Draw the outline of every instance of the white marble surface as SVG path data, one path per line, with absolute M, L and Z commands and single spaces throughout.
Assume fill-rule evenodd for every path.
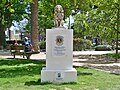
M 64 28 L 55 28 L 53 29 L 47 29 L 46 32 L 46 69 L 51 70 L 61 70 L 72 69 L 73 61 L 73 30 L 68 30 Z M 56 37 L 58 36 L 62 36 L 63 38 L 63 45 L 57 45 L 56 42 Z M 64 50 L 62 49 L 60 48 L 64 48 Z M 63 54 L 60 54 L 61 53 Z
M 41 82 L 50 82 L 58 84 L 56 83 L 62 83 L 77 82 L 77 72 L 75 68 L 73 68 L 73 30 L 68 30 L 64 28 L 54 28 L 52 29 L 47 29 L 46 32 L 46 67 L 44 67 L 41 71 Z

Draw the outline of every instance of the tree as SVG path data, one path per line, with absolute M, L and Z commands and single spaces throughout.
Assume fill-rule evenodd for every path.
M 5 32 L 6 28 L 8 28 L 12 25 L 12 21 L 14 20 L 19 21 L 24 18 L 24 15 L 27 14 L 25 11 L 26 6 L 27 8 L 28 2 L 31 2 L 31 0 L 1 0 L 0 3 L 0 46 L 5 46 Z
M 10 17 L 11 17 L 11 13 L 15 12 L 14 11 L 12 8 L 12 7 L 11 3 L 5 0 L 2 0 L 0 3 L 0 46 L 3 47 L 5 46 L 5 31 L 6 27 L 9 27 L 11 22 Z
M 90 3 L 90 8 L 85 11 L 83 10 L 81 11 L 85 13 L 83 13 L 77 14 L 75 17 L 75 22 L 74 27 L 75 25 L 75 31 L 78 32 L 78 31 L 84 34 L 81 36 L 87 35 L 91 35 L 95 36 L 99 35 L 102 39 L 108 40 L 106 41 L 111 42 L 111 39 L 115 39 L 116 35 L 115 33 L 116 31 L 117 14 L 117 12 L 116 4 L 119 5 L 120 5 L 120 4 L 119 0 L 111 0 L 113 1 L 107 0 L 95 0 L 97 1 L 91 0 Z M 86 5 L 85 6 L 86 8 Z
M 38 15 L 39 19 L 39 29 L 41 30 L 45 29 L 44 30 L 47 28 L 52 28 L 54 25 L 54 7 L 57 5 L 62 5 L 62 6 L 64 10 L 65 17 L 63 18 L 66 19 L 71 14 L 72 10 L 81 9 L 85 10 L 85 9 L 89 7 L 86 6 L 85 8 L 84 5 L 85 3 L 89 4 L 87 0 L 82 1 L 84 0 L 40 0 L 39 3 L 39 17 Z
M 38 27 L 38 0 L 33 0 L 32 4 L 31 5 L 31 38 L 34 50 L 37 52 L 39 51 L 39 43 L 38 34 L 39 36 Z
M 83 36 L 86 35 L 98 35 L 104 40 L 108 43 L 109 43 L 110 45 L 113 40 L 116 42 L 116 63 L 118 60 L 118 42 L 120 35 L 119 37 L 120 18 L 120 0 L 98 0 L 94 1 L 96 0 L 91 0 L 91 9 L 86 11 L 89 13 L 80 14 L 76 15 L 75 20 L 76 20 L 74 26 L 75 26 L 75 30 L 76 32 L 78 31 L 82 33 L 84 30 L 85 34 L 84 32 Z M 82 15 L 87 18 L 80 18 L 80 19 L 78 18 L 82 16 Z M 78 26 L 80 26 L 83 28 L 78 28 Z

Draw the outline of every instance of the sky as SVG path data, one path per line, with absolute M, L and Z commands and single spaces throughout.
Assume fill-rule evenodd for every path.
M 25 18 L 19 22 L 14 21 L 11 23 L 15 24 L 11 26 L 10 29 L 11 31 L 18 30 L 22 30 L 24 28 L 26 28 L 24 27 L 28 24 L 28 20 Z

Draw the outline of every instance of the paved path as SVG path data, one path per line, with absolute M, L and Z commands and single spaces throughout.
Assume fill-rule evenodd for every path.
M 115 53 L 117 51 L 113 50 L 115 51 L 75 51 L 74 50 L 73 55 L 100 55 L 110 53 Z M 120 51 L 119 50 L 119 52 L 120 52 Z
M 39 60 L 45 60 L 46 58 L 46 54 L 43 52 L 38 53 L 40 54 L 32 54 L 30 58 L 32 59 Z M 9 51 L 5 52 L 0 51 L 0 58 L 13 58 L 13 57 L 10 53 Z M 23 57 L 19 55 L 16 55 L 16 59 L 17 58 L 23 59 Z
M 110 53 L 115 53 L 115 51 L 74 51 L 73 54 L 73 56 L 87 55 L 100 55 Z M 31 59 L 36 60 L 46 60 L 46 56 L 45 52 L 40 52 L 39 54 L 35 54 L 31 55 Z M 80 60 L 81 61 L 86 61 L 90 59 L 87 58 L 83 59 L 73 58 L 74 63 L 72 64 L 75 66 L 85 66 L 89 64 L 87 63 L 79 63 Z M 9 51 L 0 51 L 0 58 L 13 58 L 13 56 L 11 56 Z M 101 66 L 112 66 L 116 65 L 120 67 L 120 63 L 114 63 L 110 64 L 90 64 L 88 65 L 98 66 L 96 65 Z M 18 54 L 18 56 L 15 57 L 18 58 L 19 58 L 23 59 L 22 55 L 21 58 Z M 76 62 L 77 60 L 78 62 Z
M 115 53 L 115 51 L 74 51 L 73 54 L 73 56 L 86 55 L 100 55 L 110 53 Z M 46 59 L 46 55 L 45 52 L 41 52 L 38 54 L 33 54 L 31 55 L 31 59 L 38 59 L 36 60 Z M 0 50 L 0 58 L 13 58 L 13 55 L 12 57 L 9 51 L 6 51 Z M 19 56 L 19 55 L 17 56 L 15 57 L 17 58 L 23 58 Z

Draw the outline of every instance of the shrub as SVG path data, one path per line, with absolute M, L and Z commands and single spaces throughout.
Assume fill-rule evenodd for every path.
M 92 42 L 90 40 L 78 38 L 75 38 L 73 41 L 73 50 L 75 51 L 79 51 L 87 49 L 90 49 L 92 44 Z
M 39 45 L 40 47 L 40 49 L 46 49 L 46 41 L 40 41 Z
M 73 49 L 74 51 L 78 51 L 82 50 L 89 49 L 91 48 L 92 42 L 90 40 L 78 38 L 75 38 L 73 41 Z M 45 51 L 46 47 L 46 41 L 40 41 L 39 46 L 40 44 L 40 49 L 44 49 Z
M 116 53 L 108 53 L 110 54 L 106 54 L 106 56 L 114 58 L 116 58 Z M 120 60 L 120 53 L 118 53 L 118 57 Z
M 95 46 L 95 51 L 108 51 L 112 50 L 112 46 L 108 45 L 97 45 L 99 46 Z

